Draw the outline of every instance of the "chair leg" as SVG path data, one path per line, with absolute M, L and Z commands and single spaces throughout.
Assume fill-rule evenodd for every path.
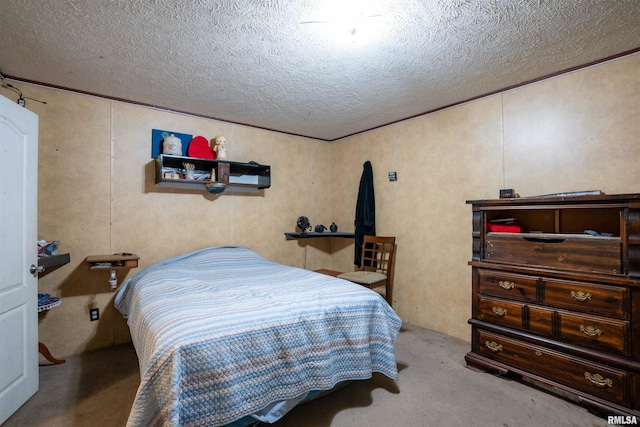
M 385 287 L 385 297 L 389 305 L 392 306 L 392 287 L 390 283 L 387 283 Z

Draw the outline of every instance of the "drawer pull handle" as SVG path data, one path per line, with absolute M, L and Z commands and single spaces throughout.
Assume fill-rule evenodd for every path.
M 586 301 L 591 300 L 591 294 L 587 292 L 588 293 L 586 293 L 582 291 L 571 291 L 569 295 L 579 301 L 583 302 Z
M 585 378 L 598 387 L 603 387 L 607 386 L 611 388 L 613 384 L 612 380 L 608 378 L 604 378 L 602 375 L 598 374 L 592 374 L 588 372 L 585 372 L 584 375 Z
M 601 336 L 602 332 L 600 329 L 595 328 L 591 326 L 588 326 L 580 325 L 579 329 L 582 332 L 586 335 L 592 337 L 597 336 Z
M 557 238 L 529 237 L 523 237 L 524 240 L 530 242 L 534 243 L 549 244 L 556 244 L 563 243 L 566 239 Z
M 506 290 L 510 290 L 514 288 L 515 287 L 515 283 L 514 282 L 506 281 L 499 281 L 499 286 L 504 289 Z
M 503 351 L 503 346 L 499 344 L 494 341 L 488 342 L 490 341 L 486 341 L 484 345 L 492 351 L 495 352 Z
M 507 310 L 501 307 L 492 307 L 492 310 L 496 315 L 501 317 L 506 315 L 508 312 Z
M 540 351 L 535 351 L 536 356 L 541 356 L 544 354 Z

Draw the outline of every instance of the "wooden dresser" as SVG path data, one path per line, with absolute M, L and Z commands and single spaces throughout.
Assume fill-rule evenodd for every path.
M 584 195 L 468 201 L 473 210 L 472 303 L 472 348 L 465 358 L 470 368 L 519 375 L 586 406 L 599 415 L 640 416 L 640 194 L 620 195 Z

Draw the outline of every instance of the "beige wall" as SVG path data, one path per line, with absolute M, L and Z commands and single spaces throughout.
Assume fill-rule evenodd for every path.
M 394 308 L 403 320 L 469 340 L 470 291 L 471 211 L 465 200 L 497 197 L 499 188 L 514 188 L 523 196 L 573 190 L 600 189 L 608 193 L 638 192 L 639 171 L 635 164 L 640 157 L 640 54 L 632 56 L 341 140 L 332 144 L 19 83 L 24 95 L 48 102 L 44 105 L 27 99 L 27 107 L 39 115 L 39 238 L 62 240 L 61 251 L 71 253 L 71 263 L 47 274 L 39 280 L 39 291 L 62 297 L 62 305 L 40 315 L 39 336 L 57 358 L 129 340 L 125 322 L 113 308 L 107 271 L 88 271 L 85 256 L 127 251 L 141 256 L 140 268 L 159 260 L 206 246 L 223 244 L 244 245 L 277 262 L 299 267 L 353 269 L 353 246 L 342 239 L 300 241 L 285 241 L 283 232 L 294 231 L 295 218 L 306 214 L 313 224 L 336 222 L 343 231 L 352 231 L 358 185 L 364 160 L 373 162 L 378 235 L 396 235 L 398 246 Z M 150 155 L 151 130 L 155 128 L 211 137 L 221 133 L 230 141 L 229 158 L 239 161 L 253 160 L 272 166 L 272 187 L 255 196 L 223 195 L 214 200 L 204 193 L 155 189 Z M 100 307 L 101 320 L 89 322 L 88 308 Z M 388 182 L 388 171 L 398 171 L 398 182 Z M 15 100 L 14 92 L 1 90 L 2 94 Z M 119 272 L 120 283 L 126 274 Z
M 132 251 L 141 257 L 140 268 L 117 272 L 120 283 L 143 267 L 165 258 L 211 245 L 245 245 L 274 261 L 302 268 L 305 262 L 308 268 L 331 267 L 330 246 L 327 242 L 310 245 L 306 251 L 301 241 L 285 241 L 283 232 L 294 231 L 297 216 L 306 215 L 316 223 L 331 223 L 331 147 L 328 143 L 147 108 L 15 82 L 26 96 L 46 101 L 46 105 L 27 99 L 27 107 L 39 115 L 39 239 L 62 240 L 60 250 L 71 254 L 71 263 L 43 275 L 39 280 L 39 291 L 63 298 L 60 306 L 39 315 L 39 340 L 47 345 L 55 357 L 61 357 L 129 340 L 126 324 L 112 305 L 114 294 L 108 284 L 108 271 L 90 271 L 84 260 L 88 256 Z M 151 152 L 151 131 L 155 128 L 209 137 L 224 134 L 229 142 L 230 160 L 245 161 L 253 160 L 272 166 L 271 187 L 255 195 L 224 195 L 214 198 L 203 192 L 186 192 L 170 189 L 155 189 Z M 89 322 L 89 307 L 99 307 L 101 316 L 99 321 Z M 16 100 L 13 92 L 3 90 L 3 95 Z
M 335 219 L 341 223 L 353 221 L 358 182 L 364 161 L 370 160 L 373 164 L 378 235 L 397 235 L 397 253 L 394 298 L 394 308 L 403 320 L 469 340 L 470 295 L 471 209 L 466 200 L 496 198 L 500 188 L 514 188 L 522 197 L 549 193 L 598 189 L 610 194 L 640 192 L 640 55 L 637 54 L 586 69 L 342 140 L 333 144 L 333 210 Z M 352 268 L 347 256 L 342 254 L 333 264 L 338 269 Z M 388 182 L 388 171 L 397 171 L 398 182 Z

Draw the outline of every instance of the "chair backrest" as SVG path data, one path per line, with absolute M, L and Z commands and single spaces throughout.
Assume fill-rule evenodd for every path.
M 362 259 L 360 269 L 367 271 L 376 271 L 386 275 L 388 280 L 392 281 L 394 255 L 395 251 L 395 237 L 385 237 L 364 235 L 363 242 Z

